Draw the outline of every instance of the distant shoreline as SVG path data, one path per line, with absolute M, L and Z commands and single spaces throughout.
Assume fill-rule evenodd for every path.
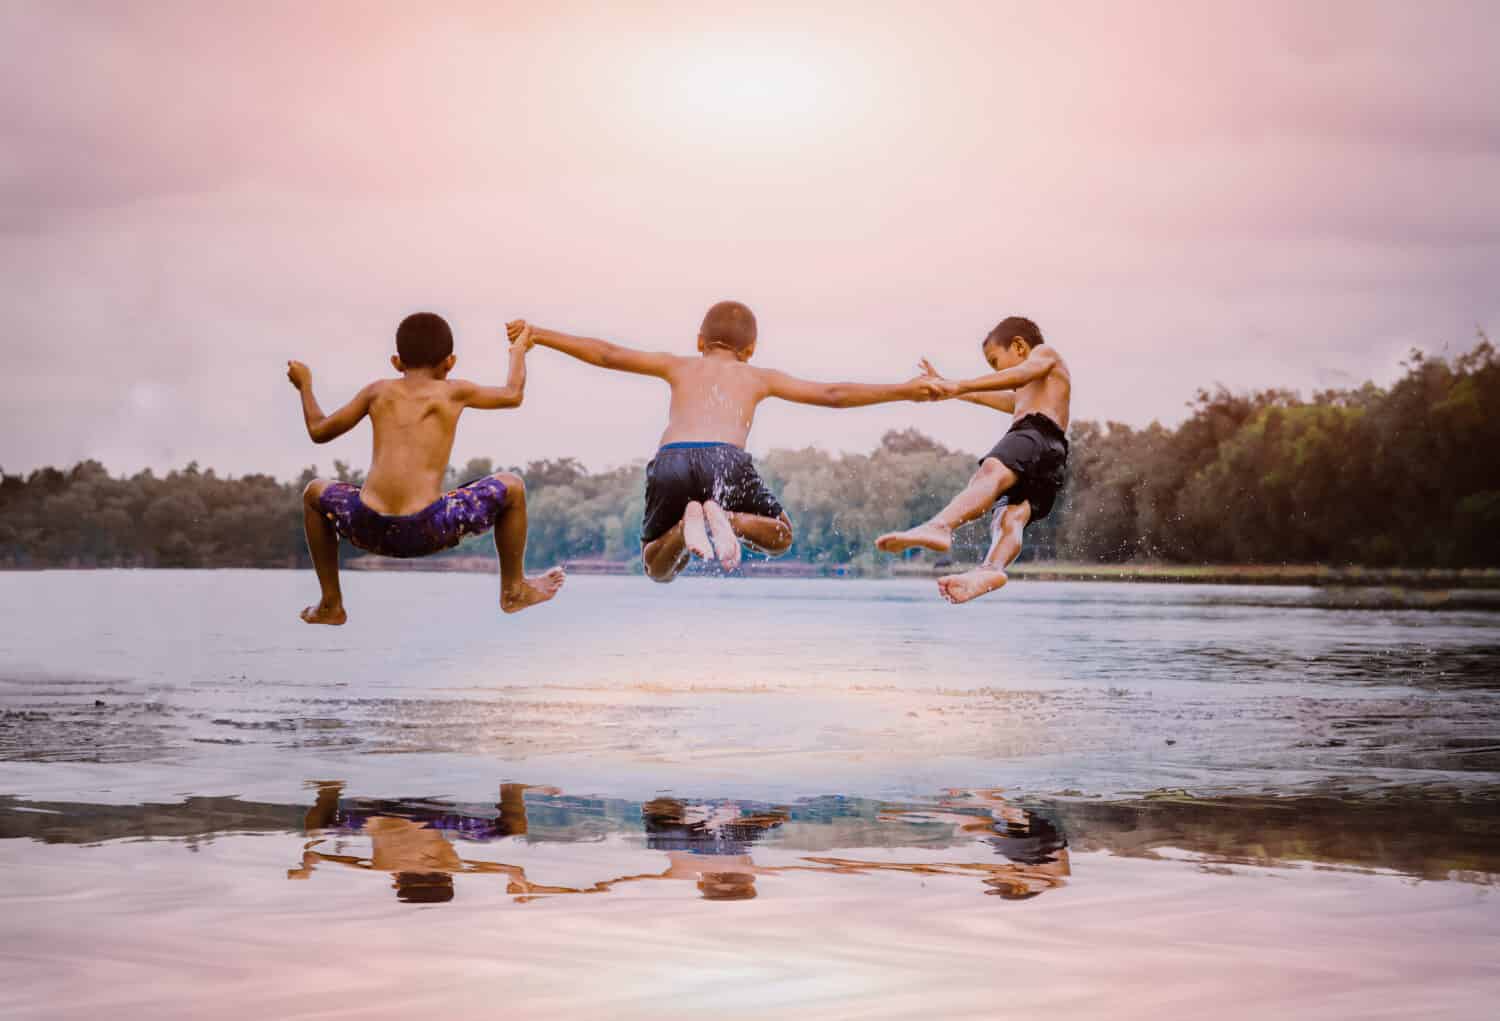
M 1313 565 L 1179 565 L 1155 563 L 1096 564 L 1053 561 L 1029 561 L 1012 567 L 1010 573 L 1015 580 L 1274 586 L 1338 589 L 1385 589 L 1437 593 L 1445 591 L 1500 592 L 1500 568 L 1447 569 L 1348 567 Z M 816 564 L 803 561 L 769 561 L 747 560 L 742 567 L 743 577 L 806 579 L 915 579 L 934 578 L 966 569 L 971 564 L 950 562 L 939 567 L 929 562 L 899 564 L 873 571 L 855 564 Z M 494 557 L 460 555 L 407 560 L 362 556 L 349 557 L 341 563 L 344 570 L 388 572 L 487 573 L 496 571 Z M 198 567 L 97 566 L 81 564 L 34 567 L 0 563 L 0 573 L 79 570 L 281 570 L 310 568 L 284 564 L 272 565 L 226 564 Z M 625 576 L 641 575 L 639 560 L 576 559 L 564 561 L 565 569 L 576 575 Z M 691 567 L 689 574 L 712 575 L 712 569 Z
M 1139 582 L 1148 583 L 1257 585 L 1332 588 L 1391 588 L 1425 590 L 1500 590 L 1500 569 L 1451 569 L 1332 567 L 1319 565 L 1239 565 L 1101 564 L 1033 561 L 1016 565 L 1009 573 L 1018 580 Z M 868 571 L 851 564 L 823 565 L 797 561 L 754 561 L 746 561 L 743 570 L 746 577 L 815 578 L 931 578 L 961 570 L 970 565 L 953 563 L 940 567 L 925 563 L 892 566 L 888 571 Z M 360 557 L 344 561 L 345 569 L 364 570 L 494 572 L 495 565 L 492 557 L 459 556 L 410 561 Z M 563 565 L 572 573 L 583 575 L 639 575 L 639 561 L 571 560 Z

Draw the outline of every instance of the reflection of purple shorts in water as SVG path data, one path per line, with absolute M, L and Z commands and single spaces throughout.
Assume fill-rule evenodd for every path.
M 511 836 L 510 831 L 500 817 L 482 817 L 453 812 L 424 812 L 420 813 L 374 810 L 366 811 L 341 809 L 323 829 L 336 829 L 355 833 L 362 832 L 367 822 L 377 818 L 399 818 L 419 823 L 423 828 L 455 834 L 463 838 L 478 841 L 489 841 Z
M 357 547 L 384 556 L 403 558 L 419 557 L 456 546 L 464 536 L 482 534 L 495 525 L 503 508 L 507 490 L 504 484 L 491 475 L 444 494 L 427 507 L 413 514 L 398 516 L 380 514 L 363 504 L 358 486 L 335 481 L 325 488 L 319 500 L 319 509 L 341 535 Z

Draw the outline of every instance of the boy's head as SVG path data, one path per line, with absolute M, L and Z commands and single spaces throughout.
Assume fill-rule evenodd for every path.
M 1044 339 L 1037 325 L 1026 317 L 1012 316 L 1001 321 L 986 337 L 982 345 L 983 355 L 996 372 L 1013 367 L 1026 359 L 1033 348 L 1043 345 Z
M 754 352 L 757 335 L 757 326 L 754 314 L 745 304 L 735 301 L 722 301 L 712 306 L 707 312 L 701 325 L 698 340 L 699 351 L 705 353 L 716 348 L 729 351 L 742 361 L 747 361 Z
M 454 896 L 454 880 L 451 874 L 443 872 L 396 872 L 393 877 L 393 884 L 398 900 L 407 903 L 444 903 L 452 900 Z
M 445 374 L 452 369 L 454 362 L 452 332 L 447 322 L 436 313 L 420 312 L 406 317 L 399 325 L 396 339 L 397 355 L 391 360 L 397 371 L 426 368 L 434 368 Z

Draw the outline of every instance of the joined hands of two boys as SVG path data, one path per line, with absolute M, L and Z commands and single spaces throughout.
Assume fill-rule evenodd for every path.
M 513 348 L 519 345 L 523 350 L 528 350 L 533 347 L 535 342 L 532 327 L 525 319 L 518 319 L 506 323 L 507 337 Z
M 946 400 L 961 396 L 958 382 L 942 375 L 928 359 L 922 357 L 918 364 L 921 377 L 929 382 L 930 400 Z

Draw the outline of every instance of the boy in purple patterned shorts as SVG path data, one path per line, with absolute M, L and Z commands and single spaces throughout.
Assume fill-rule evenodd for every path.
M 321 589 L 321 600 L 300 613 L 307 623 L 342 625 L 346 620 L 338 577 L 338 541 L 341 534 L 357 547 L 383 556 L 420 557 L 457 545 L 463 537 L 494 529 L 501 576 L 500 606 L 508 614 L 552 599 L 565 581 L 561 567 L 532 578 L 523 574 L 527 524 L 524 482 L 512 472 L 496 473 L 444 494 L 440 491 L 461 413 L 466 409 L 516 408 L 523 402 L 526 354 L 533 342 L 528 329 L 511 342 L 507 385 L 500 388 L 447 378 L 455 363 L 451 330 L 439 315 L 419 312 L 404 319 L 397 331 L 397 354 L 390 360 L 402 378 L 376 380 L 331 415 L 323 414 L 313 394 L 310 369 L 298 361 L 288 362 L 288 378 L 300 393 L 307 430 L 314 443 L 325 443 L 347 432 L 368 414 L 374 431 L 371 466 L 363 487 L 322 479 L 311 481 L 303 492 L 305 534 Z

